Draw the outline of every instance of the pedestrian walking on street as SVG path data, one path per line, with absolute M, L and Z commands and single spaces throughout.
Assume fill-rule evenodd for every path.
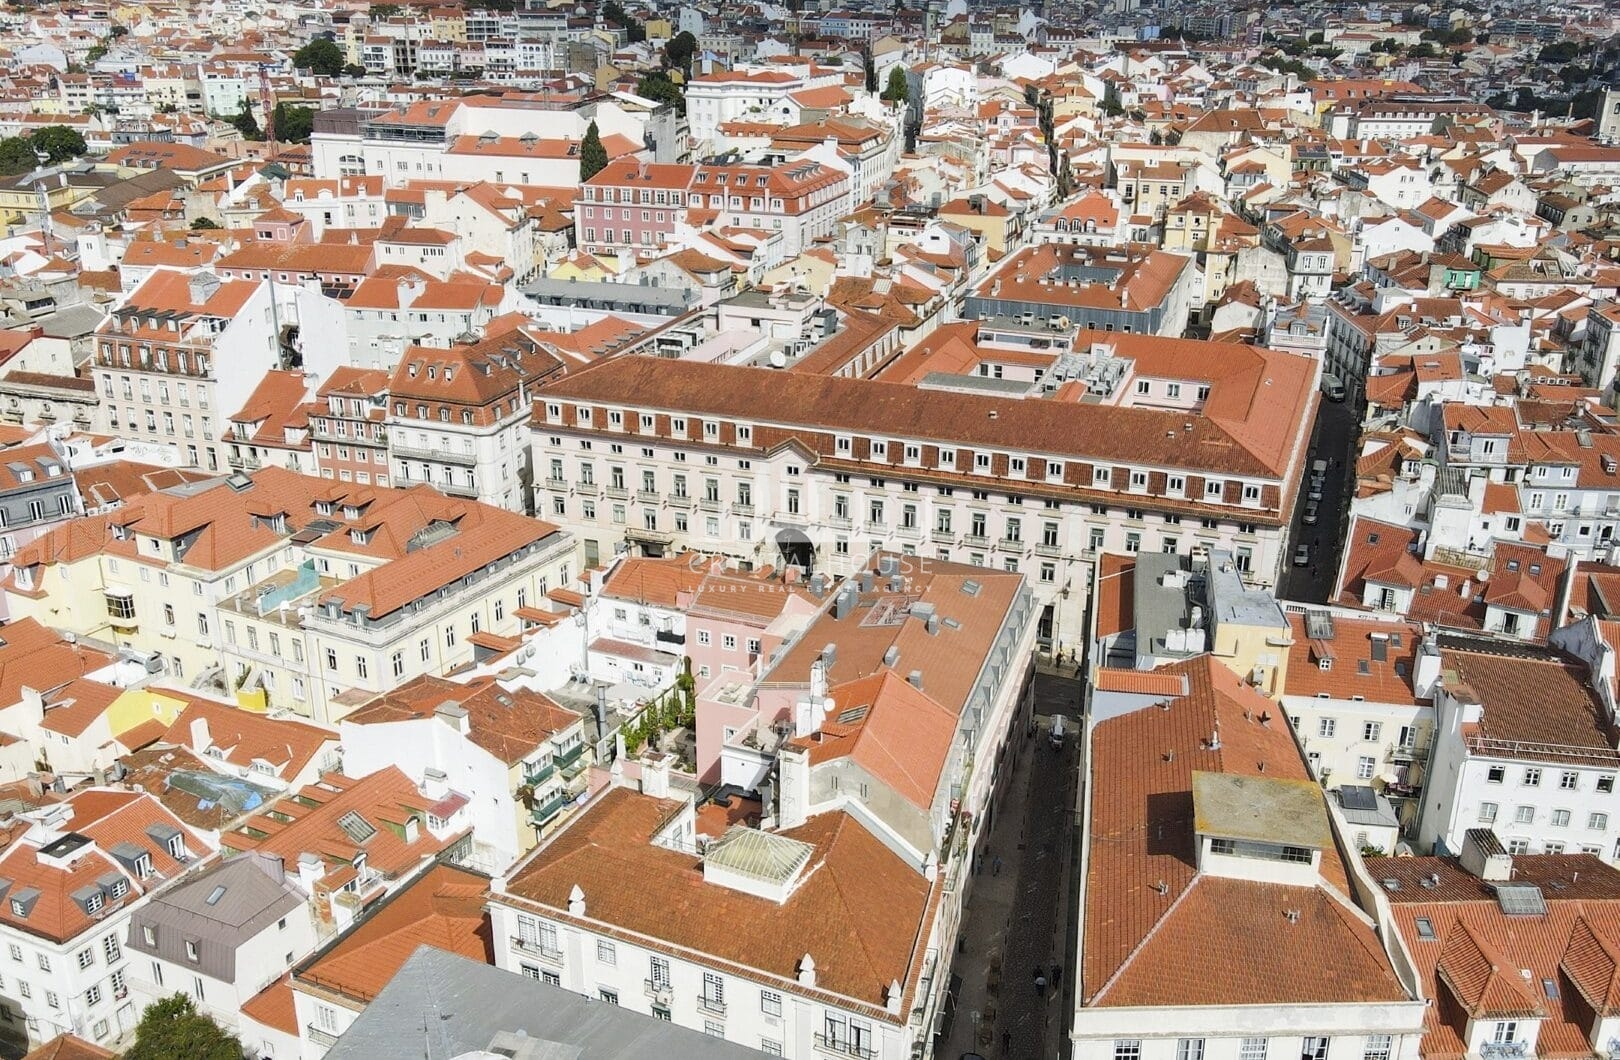
M 1037 973 L 1035 980 L 1035 987 L 1038 998 L 1044 998 L 1044 994 L 1047 986 L 1047 980 L 1044 975 Z
M 1058 963 L 1054 963 L 1051 967 L 1051 979 L 1054 990 L 1061 984 L 1062 966 Z
M 993 876 L 999 876 L 999 873 L 1002 866 L 1002 859 L 998 854 L 993 861 Z
M 1003 1056 L 1010 1055 L 1010 1032 L 1003 1031 L 1002 1036 L 1002 1050 Z

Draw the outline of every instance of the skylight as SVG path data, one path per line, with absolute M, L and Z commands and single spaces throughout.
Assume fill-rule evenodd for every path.
M 337 826 L 353 841 L 358 844 L 363 844 L 376 834 L 376 828 L 372 826 L 356 811 L 349 811 L 337 820 Z

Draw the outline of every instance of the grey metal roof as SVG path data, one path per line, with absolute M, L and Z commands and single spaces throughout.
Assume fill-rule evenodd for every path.
M 517 1060 L 620 1060 L 632 1057 L 655 1057 L 659 1060 L 757 1060 L 763 1053 L 663 1021 L 427 946 L 420 947 L 326 1055 L 326 1060 L 374 1060 L 379 1057 L 423 1057 L 438 1060 L 489 1050 L 497 1044 Z M 513 1048 L 526 1037 L 527 1047 Z
M 202 973 L 227 982 L 234 982 L 237 948 L 301 907 L 307 899 L 290 879 L 286 879 L 277 860 L 250 852 L 232 858 L 212 868 L 182 878 L 173 885 L 160 891 L 132 914 L 128 943 L 129 948 L 178 964 L 194 966 Z M 155 944 L 147 945 L 143 928 L 150 926 L 155 930 Z M 197 960 L 188 958 L 186 941 L 196 942 Z

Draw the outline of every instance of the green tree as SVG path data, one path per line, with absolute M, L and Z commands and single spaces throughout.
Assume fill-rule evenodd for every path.
M 910 88 L 906 70 L 903 66 L 898 65 L 892 68 L 887 80 L 886 86 L 880 97 L 885 101 L 903 103 L 908 101 Z
M 93 64 L 106 56 L 108 52 L 108 48 L 103 45 L 97 45 L 90 48 L 86 53 L 85 60 L 86 64 Z
M 653 72 L 642 77 L 637 86 L 637 95 L 657 102 L 674 104 L 681 113 L 685 113 L 685 97 L 681 87 L 670 80 L 668 76 L 661 72 Z
M 126 1060 L 172 1060 L 181 1056 L 191 1060 L 241 1060 L 243 1049 L 238 1039 L 223 1030 L 209 1018 L 196 1011 L 192 998 L 178 993 L 148 1007 L 137 1025 L 135 1044 L 123 1055 Z
M 39 164 L 33 147 L 27 139 L 22 137 L 12 137 L 0 140 L 0 175 L 16 175 L 30 172 Z
M 51 162 L 60 162 L 80 157 L 86 153 L 87 145 L 82 135 L 75 129 L 62 125 L 50 125 L 35 131 L 30 138 L 32 146 L 36 152 L 43 152 Z
M 603 19 L 618 26 L 626 31 L 629 42 L 638 43 L 646 39 L 645 28 L 641 22 L 628 14 L 616 0 L 609 0 L 602 8 Z
M 314 108 L 277 102 L 273 114 L 274 125 L 277 141 L 284 143 L 308 143 L 312 132 L 314 116 L 316 112 Z
M 343 73 L 348 76 L 358 78 L 366 75 L 367 71 L 363 65 L 357 64 L 346 64 L 343 68 Z
M 197 217 L 189 226 L 191 230 L 218 230 L 222 226 L 207 217 Z
M 601 139 L 597 123 L 593 120 L 588 127 L 580 149 L 580 181 L 583 183 L 605 168 L 609 161 L 607 153 Z
M 384 19 L 399 15 L 403 12 L 400 4 L 390 3 L 379 3 L 371 5 L 368 12 L 373 19 Z
M 258 139 L 261 135 L 261 129 L 256 118 L 247 102 L 243 101 L 241 111 L 233 117 L 226 120 L 240 132 L 244 139 Z
M 320 76 L 336 76 L 342 71 L 345 60 L 343 52 L 333 40 L 323 37 L 319 37 L 312 40 L 297 51 L 292 58 L 296 68 L 308 70 Z
M 698 47 L 696 38 L 690 32 L 682 31 L 665 44 L 664 55 L 665 66 L 671 69 L 680 69 L 686 76 L 690 75 L 692 61 Z
M 1538 55 L 1538 61 L 1547 65 L 1567 63 L 1576 58 L 1579 52 L 1579 47 L 1571 40 L 1561 40 L 1542 48 Z

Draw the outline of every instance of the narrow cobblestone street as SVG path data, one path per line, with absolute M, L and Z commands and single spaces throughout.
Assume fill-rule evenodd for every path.
M 981 853 L 964 923 L 963 943 L 952 971 L 959 980 L 953 1023 L 937 1057 L 952 1060 L 974 1051 L 986 1057 L 1037 1060 L 1058 1057 L 1065 1024 L 1070 893 L 1074 824 L 1074 796 L 1080 745 L 1078 730 L 1079 684 L 1071 678 L 1042 673 L 1036 677 L 1037 732 L 1019 739 L 1011 779 Z M 1052 748 L 1049 737 L 1052 714 L 1065 714 L 1068 733 L 1061 748 Z M 1044 990 L 1037 988 L 1037 974 L 1047 978 Z

